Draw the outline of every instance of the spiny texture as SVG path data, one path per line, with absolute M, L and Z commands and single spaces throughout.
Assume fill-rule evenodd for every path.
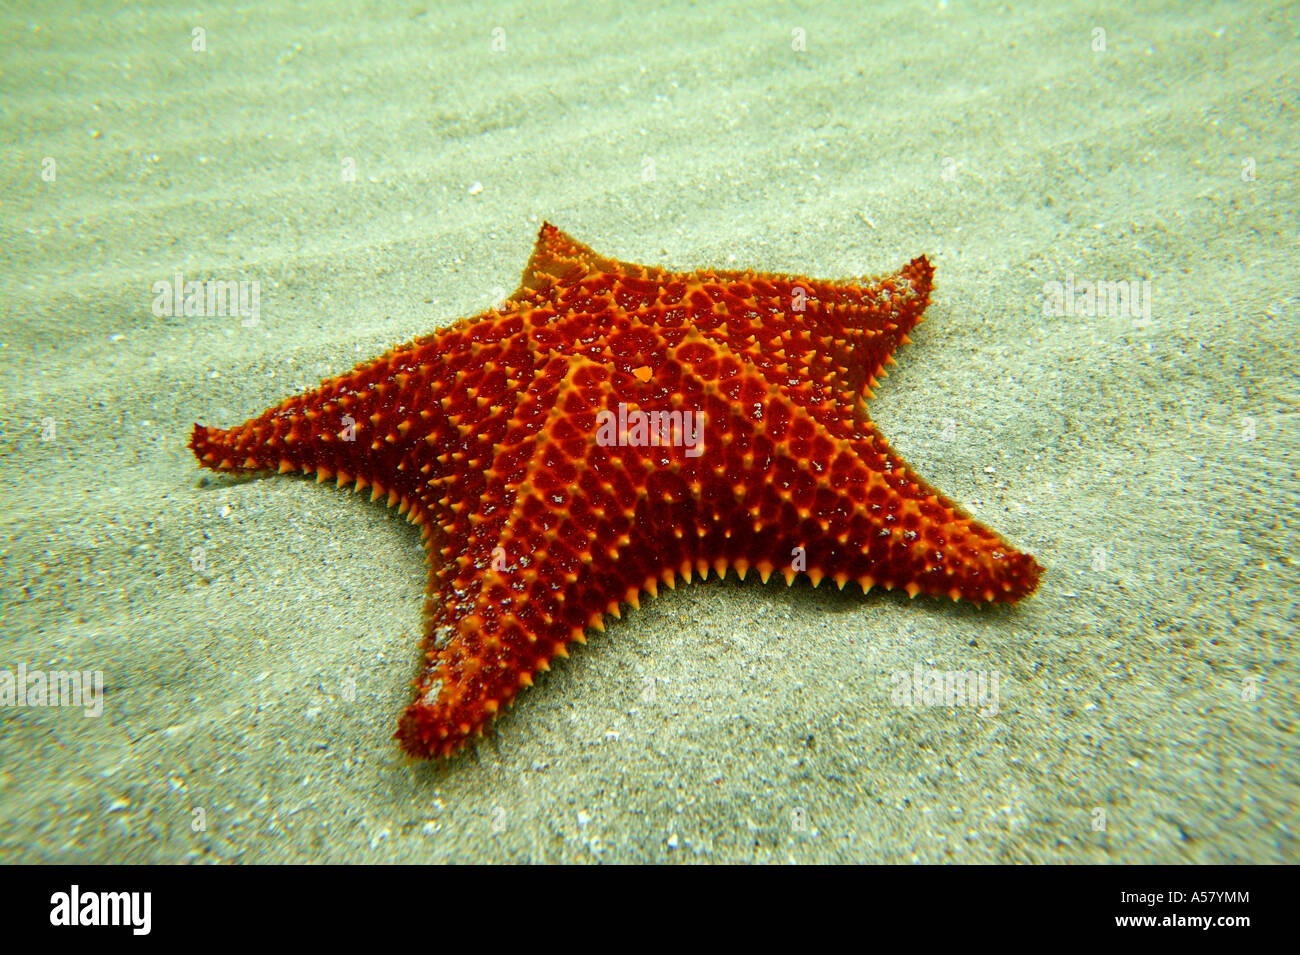
M 413 756 L 449 755 L 476 733 L 567 645 L 658 586 L 714 571 L 823 578 L 982 601 L 1015 601 L 1034 591 L 1041 569 L 914 475 L 875 429 L 863 407 L 879 374 L 927 307 L 933 268 L 923 256 L 878 281 L 828 281 L 746 271 L 676 273 L 604 258 L 546 223 L 517 292 L 501 307 L 395 350 L 228 431 L 196 425 L 189 447 L 212 469 L 298 471 L 383 496 L 422 529 L 431 567 L 426 609 L 426 666 L 396 736 Z

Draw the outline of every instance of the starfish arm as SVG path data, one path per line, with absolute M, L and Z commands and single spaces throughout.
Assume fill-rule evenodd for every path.
M 580 599 L 554 587 L 555 579 L 578 578 L 559 566 L 564 557 L 538 554 L 523 568 L 518 563 L 504 570 L 481 569 L 469 590 L 449 600 L 436 597 L 443 589 L 436 569 L 429 584 L 432 601 L 425 642 L 426 666 L 417 681 L 415 698 L 402 717 L 396 734 L 404 749 L 416 757 L 454 753 L 510 703 L 521 688 L 531 685 L 535 674 L 549 669 L 549 662 L 555 655 L 567 655 L 566 644 L 584 640 L 584 628 L 601 624 L 604 608 L 595 608 L 589 595 Z
M 979 602 L 1016 602 L 1035 591 L 1042 570 L 1030 555 L 1017 550 L 913 473 L 869 424 L 866 436 L 842 443 L 819 471 L 814 479 L 816 490 L 798 506 L 808 576 L 816 583 L 829 576 L 841 586 L 854 579 L 865 589 L 878 584 L 888 589 L 903 588 L 912 596 L 923 593 Z
M 488 571 L 476 604 L 456 602 L 431 618 L 426 642 L 426 666 L 417 681 L 415 698 L 400 719 L 397 737 L 408 754 L 421 758 L 454 753 L 511 702 L 521 687 L 531 685 L 535 672 L 548 669 L 551 657 L 563 653 L 566 642 L 581 637 L 581 627 L 576 630 L 543 611 L 520 600 L 500 599 L 510 582 L 506 576 Z M 486 603 L 490 598 L 498 601 L 490 607 Z M 558 609 L 552 599 L 550 609 Z
M 493 441 L 504 435 L 519 389 L 535 376 L 536 356 L 528 349 L 519 316 L 490 313 L 392 351 L 310 391 L 292 397 L 236 427 L 222 430 L 195 424 L 189 444 L 203 466 L 220 471 L 273 471 L 314 475 L 319 483 L 334 478 L 340 487 L 354 482 L 358 491 L 371 486 L 373 499 L 384 497 L 404 511 L 422 504 L 427 511 L 441 497 L 437 487 L 452 474 L 474 474 L 487 466 Z M 462 487 L 463 494 L 471 494 L 473 487 Z
M 648 499 L 618 475 L 623 466 L 640 467 L 640 453 L 627 449 L 569 459 L 550 429 L 539 437 L 537 459 L 550 462 L 546 468 L 530 467 L 520 478 L 506 482 L 504 495 L 514 502 L 502 519 L 480 523 L 475 539 L 452 544 L 443 552 L 463 555 L 431 574 L 425 669 L 417 682 L 415 698 L 403 716 L 397 735 L 404 748 L 414 756 L 450 755 L 476 734 L 557 656 L 566 656 L 569 642 L 584 642 L 587 627 L 603 628 L 606 615 L 620 616 L 620 605 L 638 606 L 641 593 L 655 594 L 660 580 L 672 586 L 679 574 L 690 580 L 699 550 L 699 535 L 667 525 L 683 513 L 656 512 L 645 505 Z M 678 482 L 678 503 L 688 503 L 686 485 Z M 453 594 L 440 602 L 437 594 Z
M 623 264 L 597 254 L 589 247 L 571 237 L 547 221 L 539 231 L 531 257 L 524 270 L 519 289 L 510 297 L 510 301 L 534 307 L 559 304 L 564 293 L 589 277 L 604 275 L 621 268 Z
M 217 471 L 271 471 L 315 475 L 319 483 L 336 478 L 339 487 L 357 481 L 358 489 L 372 485 L 375 499 L 387 494 L 406 501 L 403 510 L 409 507 L 418 482 L 403 479 L 401 465 L 410 443 L 407 436 L 412 424 L 405 417 L 405 400 L 418 384 L 405 369 L 418 367 L 408 350 L 365 365 L 348 374 L 325 381 L 320 387 L 287 399 L 258 416 L 227 430 L 195 424 L 189 445 L 203 465 Z
M 638 526 L 653 528 L 656 534 L 632 545 L 663 549 L 683 527 L 698 534 L 698 545 L 684 556 L 701 572 L 756 569 L 765 581 L 772 572 L 782 572 L 788 581 L 803 572 L 816 584 L 829 576 L 841 586 L 856 580 L 865 590 L 877 585 L 982 602 L 1016 602 L 1034 591 L 1041 571 L 1033 558 L 1015 549 L 914 475 L 867 420 L 849 437 L 837 437 L 791 397 L 767 385 L 757 373 L 742 371 L 728 386 L 704 391 L 762 394 L 761 416 L 747 411 L 748 401 L 732 404 L 716 398 L 704 402 L 707 454 L 696 462 L 685 461 L 664 471 L 665 460 L 647 462 L 645 484 L 652 505 L 638 515 Z M 682 554 L 670 545 L 669 566 L 675 566 Z M 625 463 L 621 469 L 636 474 L 638 469 Z M 675 487 L 686 487 L 686 494 L 670 493 Z
M 922 255 L 887 276 L 845 281 L 832 281 L 750 272 L 708 274 L 688 296 L 693 326 L 715 342 L 742 356 L 776 385 L 813 384 L 806 407 L 821 415 L 830 410 L 839 415 L 850 414 L 860 398 L 870 397 L 898 345 L 908 343 L 908 333 L 921 321 L 933 288 L 933 265 Z

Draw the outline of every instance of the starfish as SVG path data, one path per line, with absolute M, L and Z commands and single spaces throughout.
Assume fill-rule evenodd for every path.
M 216 470 L 300 472 L 383 497 L 421 529 L 430 567 L 424 612 L 425 664 L 395 736 L 413 757 L 447 756 L 459 749 L 574 641 L 660 586 L 728 572 L 833 580 L 981 602 L 1014 602 L 1034 592 L 1041 568 L 913 474 L 873 425 L 863 404 L 928 303 L 934 269 L 923 255 L 882 279 L 831 281 L 749 271 L 674 272 L 605 258 L 545 223 L 518 290 L 500 306 L 385 354 L 226 431 L 195 425 L 189 445 L 203 465 Z

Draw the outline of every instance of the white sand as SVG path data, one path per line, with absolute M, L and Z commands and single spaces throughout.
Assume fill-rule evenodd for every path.
M 0 861 L 735 861 L 1296 862 L 1297 329 L 1296 42 L 1282 4 L 1223 3 L 1172 15 L 1144 3 L 1055 5 L 887 4 L 878 12 L 770 3 L 713 14 L 701 5 L 614 16 L 577 5 L 501 4 L 452 15 L 407 3 L 361 17 L 293 5 L 118 12 L 105 23 L 58 4 L 4 12 L 0 156 L 3 330 L 3 667 L 102 669 L 108 685 L 101 718 L 51 708 L 0 708 Z M 514 286 L 543 217 L 607 254 L 674 267 L 749 266 L 829 277 L 889 270 L 923 251 L 937 263 L 937 298 L 871 410 L 917 471 L 1048 567 L 1038 594 L 1017 608 L 991 610 L 902 595 L 710 580 L 647 602 L 537 682 L 470 753 L 447 764 L 411 764 L 390 739 L 416 667 L 423 568 L 416 531 L 377 503 L 297 479 L 206 480 L 184 447 L 192 421 L 228 426 L 389 346 L 476 312 Z M 260 281 L 260 321 L 154 316 L 152 285 L 180 271 L 188 278 Z M 893 672 L 923 668 L 999 671 L 999 714 L 892 704 Z M 1152 318 L 1044 316 L 1043 284 L 1071 276 L 1152 283 Z M 206 29 L 207 53 L 189 51 L 192 28 Z

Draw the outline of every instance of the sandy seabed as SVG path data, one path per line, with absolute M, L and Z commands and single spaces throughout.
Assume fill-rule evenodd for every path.
M 0 862 L 554 861 L 1297 862 L 1296 630 L 1297 426 L 1297 54 L 1294 15 L 1284 3 L 1127 4 L 929 4 L 677 4 L 615 15 L 577 4 L 350 7 L 136 5 L 90 19 L 63 2 L 1 12 L 0 258 L 3 503 L 1 667 L 102 673 L 102 713 L 46 705 L 0 707 Z M 1015 608 L 985 608 L 877 591 L 711 579 L 646 602 L 538 680 L 468 753 L 444 764 L 411 763 L 391 738 L 417 666 L 424 565 L 417 531 L 378 502 L 288 477 L 236 481 L 200 473 L 185 446 L 193 421 L 230 426 L 391 346 L 483 310 L 513 286 L 544 218 L 608 255 L 675 268 L 748 267 L 829 277 L 885 272 L 924 252 L 938 267 L 934 301 L 870 411 L 915 470 L 1047 567 L 1038 593 Z M 998 712 L 896 702 L 897 675 L 918 669 L 999 674 Z M 258 283 L 257 321 L 156 308 L 156 283 L 183 280 Z M 1052 307 L 1086 282 L 1127 283 L 1141 307 Z

